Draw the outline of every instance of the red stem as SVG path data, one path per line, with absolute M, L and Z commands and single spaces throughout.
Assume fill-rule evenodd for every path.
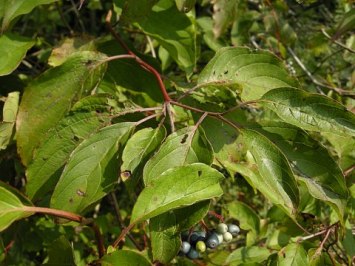
M 133 56 L 137 63 L 150 72 L 154 75 L 157 81 L 165 102 L 169 102 L 172 100 L 171 99 L 167 92 L 164 84 L 161 77 L 160 73 L 152 66 L 138 57 L 133 51 L 129 49 L 129 47 L 125 44 L 120 36 L 113 28 L 111 24 L 112 11 L 110 9 L 105 20 L 106 21 L 106 25 L 108 29 L 113 36 L 118 42 L 121 46 L 122 48 L 126 50 L 128 54 Z

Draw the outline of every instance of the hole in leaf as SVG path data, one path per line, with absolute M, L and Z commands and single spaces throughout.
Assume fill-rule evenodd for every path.
M 182 144 L 185 143 L 188 137 L 188 134 L 185 134 L 182 139 L 180 143 Z
M 127 170 L 126 170 L 122 172 L 121 172 L 120 176 L 123 181 L 126 181 L 131 175 L 131 171 Z
M 85 192 L 84 192 L 79 189 L 76 191 L 76 192 L 78 196 L 84 197 L 85 196 Z
M 198 171 L 198 176 L 200 177 L 202 175 L 202 171 Z

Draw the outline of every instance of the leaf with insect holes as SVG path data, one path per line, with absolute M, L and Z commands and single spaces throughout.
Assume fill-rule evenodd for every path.
M 204 132 L 196 126 L 191 126 L 189 127 L 183 128 L 169 135 L 158 151 L 147 163 L 144 168 L 143 173 L 144 182 L 147 186 L 155 179 L 157 178 L 165 171 L 176 166 L 181 166 L 186 164 L 199 162 L 211 165 L 213 157 L 211 145 L 206 138 Z
M 143 166 L 153 151 L 158 148 L 161 143 L 164 139 L 166 135 L 166 131 L 165 127 L 161 126 L 155 129 L 151 128 L 145 128 L 136 132 L 128 141 L 123 151 L 122 158 L 121 172 L 124 173 L 128 172 L 130 177 L 128 179 L 123 175 L 121 175 L 122 180 L 126 183 L 127 186 L 135 186 L 140 176 L 142 171 Z
M 254 158 L 262 180 L 258 180 L 258 182 L 267 188 L 274 196 L 270 199 L 275 204 L 281 207 L 289 216 L 294 217 L 296 216 L 299 199 L 299 193 L 297 183 L 290 166 L 284 154 L 266 137 L 254 130 L 246 129 L 241 129 L 240 132 L 249 150 Z
M 17 129 L 17 146 L 22 162 L 27 166 L 32 159 L 34 149 L 38 146 L 49 129 L 55 126 L 60 120 L 69 110 L 71 105 L 74 100 L 80 97 L 84 90 L 90 90 L 97 82 L 105 69 L 105 64 L 98 64 L 99 61 L 106 57 L 105 55 L 93 52 L 81 52 L 73 55 L 59 66 L 48 70 L 32 82 L 25 90 L 20 105 L 16 123 Z
M 131 219 L 131 223 L 136 223 L 156 216 L 168 211 L 183 207 L 188 206 L 201 201 L 221 196 L 223 192 L 219 184 L 219 182 L 223 179 L 223 175 L 216 170 L 204 164 L 198 163 L 176 167 L 166 171 L 157 178 L 151 181 L 148 186 L 143 189 L 136 202 L 133 209 Z
M 297 82 L 289 76 L 281 61 L 274 55 L 267 51 L 253 50 L 248 48 L 232 47 L 227 47 L 219 50 L 199 75 L 198 84 L 211 83 L 220 84 L 218 85 L 213 85 L 222 89 L 227 86 L 237 87 L 241 92 L 241 99 L 244 101 L 256 100 L 258 99 L 269 90 L 280 87 L 293 87 L 297 86 Z
M 52 195 L 50 207 L 78 213 L 82 213 L 86 208 L 100 199 L 110 192 L 113 186 L 117 181 L 118 164 L 117 159 L 117 154 L 122 145 L 124 145 L 136 124 L 127 122 L 116 124 L 103 128 L 85 140 L 73 151 L 65 168 L 58 182 Z
M 26 191 L 28 196 L 33 200 L 39 200 L 44 197 L 47 193 L 53 190 L 62 172 L 64 166 L 73 150 L 84 140 L 88 138 L 89 136 L 108 123 L 108 117 L 102 114 L 98 114 L 95 112 L 90 113 L 78 113 L 61 120 L 56 127 L 48 131 L 45 139 L 39 148 L 35 150 L 34 159 L 27 168 L 26 174 L 27 178 Z
M 350 135 L 355 137 L 355 115 L 347 110 L 343 105 L 325 96 L 314 94 L 294 88 L 277 88 L 266 93 L 262 98 L 262 105 L 273 111 L 283 120 L 288 123 L 299 127 L 306 130 L 322 132 L 329 132 L 335 134 L 346 136 Z

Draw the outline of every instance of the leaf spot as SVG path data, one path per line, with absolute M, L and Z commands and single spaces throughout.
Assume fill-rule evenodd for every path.
M 180 143 L 182 144 L 185 143 L 188 137 L 188 134 L 185 134 L 182 139 Z
M 127 170 L 126 170 L 122 172 L 121 172 L 120 176 L 123 181 L 125 181 L 129 178 L 131 177 L 131 171 Z
M 202 174 L 202 171 L 199 170 L 198 173 L 199 178 Z
M 85 196 L 85 192 L 84 192 L 79 189 L 76 191 L 76 192 L 78 196 L 84 197 Z

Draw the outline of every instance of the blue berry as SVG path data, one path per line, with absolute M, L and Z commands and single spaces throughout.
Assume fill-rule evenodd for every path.
M 187 252 L 187 257 L 191 259 L 195 259 L 199 258 L 199 252 L 197 251 L 193 248 L 192 247 L 188 253 Z
M 210 235 L 209 236 L 206 241 L 206 246 L 209 248 L 214 249 L 220 244 L 218 238 L 217 233 L 214 232 Z
M 193 244 L 199 241 L 204 241 L 206 238 L 206 232 L 202 231 L 194 231 L 190 236 L 190 243 L 194 243 Z
M 228 227 L 228 232 L 229 232 L 234 236 L 235 236 L 240 232 L 240 228 L 236 225 L 232 224 L 229 224 Z
M 186 254 L 190 251 L 191 247 L 191 244 L 189 242 L 183 241 L 181 245 L 180 251 L 185 254 Z

